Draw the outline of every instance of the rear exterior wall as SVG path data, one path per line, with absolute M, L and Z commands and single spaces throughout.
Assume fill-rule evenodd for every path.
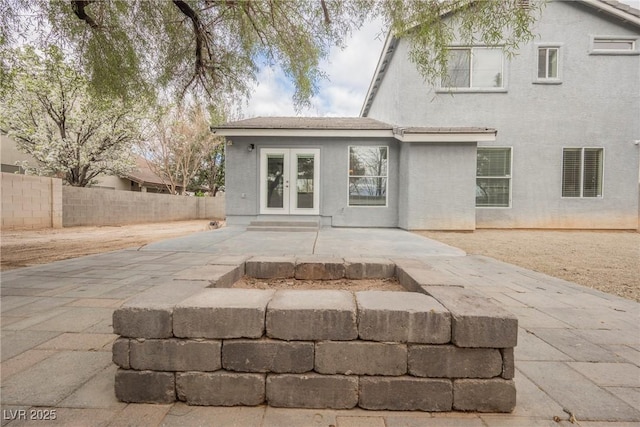
M 393 138 L 333 138 L 253 137 L 226 137 L 231 143 L 226 145 L 226 212 L 228 224 L 247 224 L 260 216 L 259 172 L 260 166 L 260 149 L 269 148 L 297 148 L 320 149 L 320 193 L 319 214 L 323 224 L 339 227 L 398 227 L 398 189 L 399 143 Z M 350 207 L 348 201 L 348 166 L 350 146 L 388 146 L 388 174 L 387 205 L 383 207 Z M 255 144 L 254 151 L 248 151 L 249 144 Z
M 638 229 L 638 195 L 639 147 L 633 142 L 640 139 L 640 55 L 590 55 L 590 47 L 592 36 L 639 36 L 639 30 L 577 2 L 549 2 L 534 30 L 537 36 L 533 42 L 523 46 L 515 58 L 505 61 L 505 91 L 493 93 L 458 93 L 442 92 L 425 82 L 408 58 L 408 44 L 401 39 L 367 117 L 402 126 L 474 126 L 494 128 L 498 131 L 495 142 L 478 144 L 482 146 L 512 147 L 511 205 L 507 208 L 476 208 L 476 227 L 481 228 L 557 228 Z M 603 196 L 591 198 L 562 198 L 562 166 L 563 148 L 598 147 L 604 150 Z M 561 84 L 535 84 L 537 43 L 557 43 L 560 47 Z M 411 183 L 411 191 L 438 186 L 441 182 L 429 180 L 418 185 Z M 461 165 L 450 164 L 451 173 L 459 173 Z

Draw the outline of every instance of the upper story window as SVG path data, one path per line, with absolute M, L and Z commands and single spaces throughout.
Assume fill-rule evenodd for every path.
M 591 40 L 591 46 L 590 55 L 636 55 L 640 54 L 640 51 L 637 37 L 619 36 L 593 36 Z
M 535 77 L 534 78 L 534 83 L 551 84 L 557 84 L 561 83 L 561 58 L 560 60 L 561 46 L 558 44 L 540 44 L 535 46 L 537 50 L 536 60 L 537 64 Z
M 387 202 L 388 160 L 388 147 L 384 146 L 351 146 L 349 149 L 349 198 L 348 202 L 349 206 L 386 206 Z
M 504 89 L 504 78 L 503 49 L 499 47 L 456 47 L 449 49 L 448 56 L 447 75 L 441 80 L 441 87 L 454 90 L 475 89 L 483 90 L 490 89 Z

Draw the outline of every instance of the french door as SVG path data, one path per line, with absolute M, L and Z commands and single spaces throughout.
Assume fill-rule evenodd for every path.
M 306 215 L 319 215 L 319 165 L 320 149 L 268 149 L 260 149 L 260 214 Z

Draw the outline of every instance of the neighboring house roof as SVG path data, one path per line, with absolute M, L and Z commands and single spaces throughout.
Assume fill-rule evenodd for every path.
M 244 136 L 248 137 L 269 136 L 274 136 L 369 137 L 394 138 L 403 142 L 460 142 L 493 141 L 497 132 L 495 129 L 474 127 L 413 127 L 403 128 L 366 117 L 344 117 L 340 118 L 328 117 L 258 117 L 234 122 L 210 128 L 215 133 L 222 136 Z
M 135 168 L 126 175 L 125 178 L 137 183 L 141 186 L 152 187 L 165 187 L 165 183 L 162 178 L 152 171 L 146 159 L 137 155 L 135 160 L 136 164 Z
M 395 52 L 399 39 L 388 32 L 383 48 L 360 113 L 360 117 L 366 117 L 368 114 L 378 89 L 383 79 L 389 64 Z M 640 10 L 639 10 L 615 0 L 575 0 L 621 20 L 624 23 L 628 23 L 640 27 Z

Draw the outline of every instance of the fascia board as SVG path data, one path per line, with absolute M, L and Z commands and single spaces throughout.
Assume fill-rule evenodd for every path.
M 640 18 L 625 12 L 624 11 L 610 5 L 599 0 L 582 0 L 582 2 L 592 7 L 600 10 L 616 17 L 626 22 L 628 22 L 640 27 Z
M 391 129 L 294 129 L 231 129 L 220 128 L 212 130 L 216 135 L 234 137 L 314 137 L 322 137 L 326 138 L 337 137 L 346 137 L 351 138 L 355 137 L 370 138 L 393 138 L 394 135 Z
M 421 143 L 431 143 L 435 142 L 439 143 L 472 142 L 490 142 L 495 141 L 496 137 L 495 133 L 433 133 L 425 134 L 416 133 L 414 134 L 396 134 L 395 138 L 402 142 Z

